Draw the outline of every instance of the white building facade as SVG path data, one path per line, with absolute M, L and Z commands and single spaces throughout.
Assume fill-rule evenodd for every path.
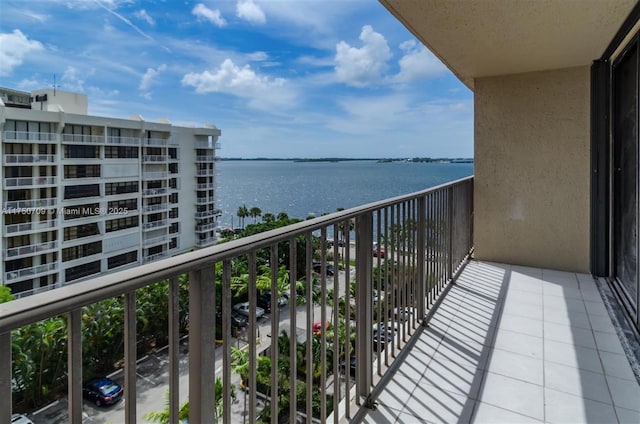
M 0 278 L 17 296 L 78 282 L 100 273 L 120 270 L 216 243 L 217 220 L 220 214 L 215 201 L 215 152 L 221 131 L 213 125 L 196 128 L 174 126 L 168 122 L 149 122 L 139 116 L 123 119 L 88 115 L 86 95 L 53 90 L 40 90 L 30 93 L 0 88 L 0 205 L 2 209 L 0 224 Z

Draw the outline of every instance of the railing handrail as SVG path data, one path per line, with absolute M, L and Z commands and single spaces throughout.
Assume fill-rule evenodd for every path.
M 323 227 L 329 226 L 399 202 L 418 198 L 447 187 L 453 187 L 474 180 L 471 176 L 420 191 L 375 202 L 297 223 L 291 225 L 179 255 L 149 264 L 143 264 L 138 267 L 95 277 L 82 283 L 58 288 L 54 297 L 50 292 L 31 296 L 0 304 L 0 334 L 14 330 L 22 326 L 45 319 L 141 288 L 153 282 L 160 281 L 196 269 L 201 269 L 213 263 L 228 260 L 254 250 L 265 248 L 280 242 L 288 240 L 299 234 L 308 234 Z

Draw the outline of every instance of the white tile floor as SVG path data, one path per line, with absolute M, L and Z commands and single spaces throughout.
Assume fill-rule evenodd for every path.
M 438 423 L 465 422 L 521 423 L 536 422 L 561 423 L 640 423 L 640 389 L 592 277 L 587 275 L 472 261 L 467 266 L 432 319 L 429 327 L 420 333 L 417 341 L 378 398 L 378 408 L 368 414 L 364 423 Z

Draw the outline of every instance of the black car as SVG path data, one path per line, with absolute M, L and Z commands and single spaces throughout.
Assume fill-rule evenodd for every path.
M 349 372 L 352 377 L 355 377 L 356 371 L 356 357 L 354 356 L 350 356 L 349 367 Z M 345 361 L 343 358 L 340 362 L 340 370 L 344 375 L 346 372 Z
M 334 265 L 332 264 L 326 264 L 326 275 L 329 276 L 333 276 L 334 274 Z M 321 273 L 322 269 L 322 264 L 319 262 L 314 262 L 313 264 L 313 268 L 314 272 L 319 273 Z
M 238 329 L 246 327 L 248 324 L 248 318 L 235 311 L 232 311 L 231 316 L 231 326 Z M 218 326 L 222 326 L 222 313 L 218 312 L 216 315 L 216 322 Z
M 108 405 L 112 405 L 121 399 L 123 395 L 123 388 L 112 380 L 108 378 L 97 378 L 90 381 L 83 386 L 83 394 L 84 398 L 92 402 L 97 406 Z
M 257 302 L 258 306 L 264 309 L 266 313 L 271 313 L 271 291 L 266 291 L 258 297 Z M 281 307 L 285 306 L 288 302 L 288 294 L 282 294 L 277 301 L 278 306 Z

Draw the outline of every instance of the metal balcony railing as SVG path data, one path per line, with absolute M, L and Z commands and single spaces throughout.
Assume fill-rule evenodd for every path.
M 143 155 L 142 159 L 143 163 L 158 162 L 167 162 L 168 160 L 168 156 L 166 155 Z
M 4 228 L 4 234 L 11 234 L 21 232 L 27 232 L 32 231 L 45 230 L 56 227 L 58 220 L 52 219 L 50 220 L 44 220 L 34 221 L 23 223 L 6 225 Z
M 156 171 L 158 172 L 143 172 L 143 178 L 144 180 L 165 179 L 169 176 L 168 172 Z
M 165 188 L 155 188 L 153 189 L 146 189 L 142 191 L 142 195 L 146 197 L 147 196 L 156 196 L 163 195 L 167 193 L 167 189 Z
M 296 422 L 300 417 L 334 423 L 354 417 L 363 406 L 367 406 L 373 390 L 400 348 L 409 342 L 418 325 L 429 313 L 472 250 L 473 177 L 427 190 L 380 201 L 154 262 L 0 305 L 0 393 L 10 393 L 12 377 L 11 331 L 50 317 L 67 315 L 68 422 L 82 423 L 82 379 L 83 359 L 82 308 L 108 298 L 124 296 L 124 422 L 136 423 L 137 380 L 136 290 L 163 280 L 169 280 L 168 322 L 169 328 L 168 362 L 170 422 L 178 422 L 179 394 L 179 276 L 188 273 L 189 423 L 233 422 L 231 390 L 233 383 L 231 350 L 238 342 L 232 337 L 231 300 L 236 260 L 245 263 L 248 299 L 247 364 L 243 384 L 246 390 L 246 422 L 256 422 L 259 414 L 268 414 L 273 422 Z M 291 300 L 290 312 L 281 322 L 278 296 L 271 296 L 271 312 L 266 319 L 269 337 L 257 337 L 257 283 L 266 281 L 274 294 L 281 288 Z M 0 422 L 10 422 L 11 402 L 1 402 Z M 273 364 L 258 381 L 258 357 Z M 213 399 L 215 377 L 221 377 L 223 387 L 221 399 Z M 221 344 L 216 348 L 216 326 L 221 327 Z M 291 284 L 282 289 L 283 269 Z M 221 402 L 221 415 L 216 417 L 216 401 Z M 267 274 L 257 275 L 267 264 Z M 143 259 L 149 262 L 156 254 Z
M 143 207 L 143 213 L 157 212 L 162 211 L 166 211 L 168 208 L 168 204 L 164 203 L 163 204 L 159 204 L 149 205 Z
M 196 204 L 206 204 L 213 203 L 215 202 L 215 198 L 213 197 L 200 197 L 196 198 Z
M 143 145 L 154 146 L 166 146 L 168 143 L 169 139 L 167 138 L 143 138 Z
M 156 237 L 149 239 L 143 239 L 143 247 L 148 247 L 159 244 L 166 243 L 169 241 L 169 236 L 165 235 L 163 236 Z
M 43 208 L 51 208 L 57 206 L 58 198 L 45 198 L 43 199 L 24 200 L 14 201 L 8 201 L 4 203 L 4 208 L 7 213 L 11 213 L 14 211 L 18 212 L 27 211 L 32 209 Z
M 214 170 L 212 169 L 200 169 L 196 171 L 196 175 L 199 176 L 213 176 L 214 174 Z
M 119 145 L 128 145 L 135 146 L 140 144 L 140 138 L 138 137 L 130 137 L 112 136 L 108 136 L 106 139 L 106 144 Z
M 94 135 L 72 134 L 66 134 L 62 133 L 61 138 L 63 143 L 77 143 L 100 144 L 105 144 L 105 137 L 102 135 Z
M 196 185 L 196 189 L 199 190 L 204 190 L 215 189 L 215 183 L 200 183 Z
M 196 158 L 196 162 L 213 162 L 215 159 L 216 158 L 212 155 L 206 155 L 202 156 L 197 156 Z
M 36 254 L 44 253 L 48 251 L 56 249 L 58 244 L 57 241 L 52 241 L 50 242 L 45 242 L 26 246 L 22 246 L 11 248 L 6 249 L 5 254 L 5 258 L 10 259 L 16 259 L 20 257 Z
M 217 227 L 217 223 L 210 223 L 206 224 L 200 224 L 195 226 L 195 231 L 198 232 L 203 232 L 212 230 L 216 228 Z
M 56 155 L 42 155 L 20 154 L 6 154 L 4 157 L 4 164 L 17 164 L 40 163 L 56 163 Z
M 14 141 L 40 143 L 50 143 L 57 142 L 58 138 L 58 134 L 54 133 L 42 132 L 18 131 L 4 131 L 4 141 Z
M 35 277 L 40 274 L 49 273 L 57 270 L 58 266 L 59 265 L 55 262 L 47 264 L 26 268 L 20 269 L 18 270 L 5 272 L 5 281 L 10 281 L 20 279 L 27 277 Z M 8 392 L 1 392 L 4 393 L 10 393 Z M 4 420 L 1 421 L 4 422 Z
M 55 185 L 58 179 L 54 176 L 42 176 L 40 177 L 26 177 L 8 178 L 4 179 L 4 187 L 7 188 L 20 187 L 47 185 Z

